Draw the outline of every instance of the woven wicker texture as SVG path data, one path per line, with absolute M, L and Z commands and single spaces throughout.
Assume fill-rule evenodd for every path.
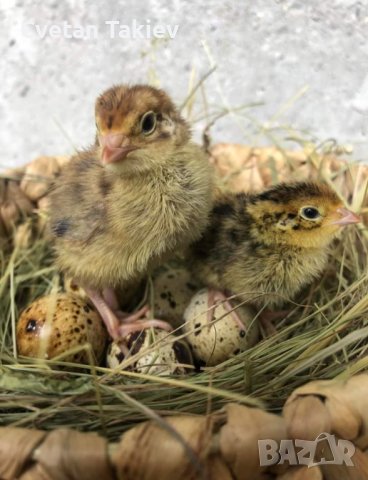
M 95 434 L 84 434 L 62 428 L 48 433 L 35 430 L 4 428 L 0 429 L 0 478 L 4 480 L 22 479 L 85 480 L 132 480 L 207 479 L 220 480 L 313 479 L 340 480 L 363 480 L 368 478 L 368 411 L 367 407 L 368 375 L 362 374 L 345 381 L 320 381 L 309 383 L 295 391 L 286 402 L 283 417 L 265 412 L 259 409 L 230 404 L 223 410 L 207 416 L 189 416 L 169 417 L 161 426 L 152 421 L 143 423 L 126 432 L 118 443 L 108 445 L 104 439 Z M 287 463 L 281 466 L 260 467 L 258 439 L 271 439 L 279 442 L 284 439 L 313 440 L 323 432 L 332 434 L 341 439 L 350 440 L 355 446 L 355 452 L 351 459 L 355 466 L 335 465 L 289 467 Z

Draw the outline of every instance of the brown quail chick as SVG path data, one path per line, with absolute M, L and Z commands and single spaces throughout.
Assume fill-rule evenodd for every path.
M 110 335 L 114 338 L 123 337 L 130 332 L 151 326 L 168 327 L 164 322 L 139 320 L 146 312 L 146 308 L 136 314 L 123 318 L 122 325 L 116 313 L 118 307 L 114 293 L 114 289 L 144 276 L 151 267 L 199 238 L 206 226 L 212 205 L 212 189 L 211 172 L 206 156 L 200 147 L 191 142 L 189 128 L 166 93 L 161 90 L 145 85 L 128 86 L 122 85 L 107 90 L 96 101 L 96 124 L 97 128 L 96 145 L 77 154 L 63 170 L 56 182 L 51 194 L 50 225 L 54 238 L 58 267 L 85 289 L 106 323 Z
M 331 242 L 339 233 L 342 226 L 359 222 L 359 217 L 345 208 L 335 192 L 325 184 L 303 182 L 291 184 L 279 184 L 259 194 L 227 194 L 216 200 L 211 216 L 210 223 L 202 238 L 191 247 L 191 261 L 194 272 L 198 279 L 213 289 L 209 305 L 213 311 L 217 302 L 226 300 L 222 291 L 237 295 L 240 300 L 254 304 L 258 308 L 281 306 L 286 300 L 291 299 L 304 287 L 321 274 L 326 265 Z

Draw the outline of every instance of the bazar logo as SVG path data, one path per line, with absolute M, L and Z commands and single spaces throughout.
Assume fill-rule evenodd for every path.
M 259 440 L 258 443 L 260 466 L 269 466 L 287 463 L 290 465 L 305 465 L 309 467 L 332 464 L 339 465 L 354 466 L 351 458 L 355 452 L 355 447 L 353 443 L 346 440 L 338 439 L 333 435 L 323 432 L 313 441 L 302 440 L 298 439 L 294 440 L 281 440 L 280 444 L 272 439 Z

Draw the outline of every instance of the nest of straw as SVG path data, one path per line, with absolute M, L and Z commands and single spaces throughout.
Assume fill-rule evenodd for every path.
M 253 347 L 215 367 L 208 367 L 184 377 L 158 377 L 119 369 L 113 370 L 92 364 L 83 366 L 58 359 L 40 360 L 19 357 L 16 350 L 15 327 L 20 312 L 38 296 L 59 290 L 63 282 L 53 264 L 51 245 L 44 232 L 47 219 L 47 190 L 50 182 L 68 159 L 63 157 L 41 157 L 22 168 L 4 173 L 0 181 L 0 239 L 1 245 L 0 322 L 0 426 L 56 430 L 60 427 L 103 434 L 97 451 L 106 453 L 106 442 L 116 442 L 125 430 L 121 445 L 108 450 L 110 460 L 121 473 L 118 478 L 152 478 L 122 465 L 121 450 L 140 442 L 148 427 L 150 434 L 147 445 L 157 437 L 179 432 L 181 446 L 176 455 L 183 456 L 189 444 L 189 461 L 183 469 L 188 475 L 177 478 L 202 478 L 190 471 L 200 461 L 201 467 L 219 469 L 224 475 L 204 478 L 269 478 L 273 477 L 240 474 L 236 468 L 249 468 L 236 457 L 237 467 L 229 466 L 228 459 L 218 443 L 233 411 L 260 408 L 279 415 L 291 393 L 311 380 L 326 380 L 359 373 L 367 368 L 368 308 L 367 286 L 368 234 L 364 224 L 347 230 L 341 240 L 334 245 L 329 265 L 321 279 L 306 289 L 289 307 L 291 311 L 286 318 L 277 324 L 277 334 L 263 339 Z M 319 179 L 332 185 L 340 196 L 367 221 L 367 167 L 343 160 L 335 153 L 321 153 L 312 145 L 305 145 L 300 151 L 290 152 L 278 147 L 256 148 L 238 145 L 217 145 L 211 149 L 211 160 L 217 172 L 221 188 L 238 191 L 251 188 L 256 191 L 276 182 L 303 179 Z M 24 445 L 29 445 L 19 462 L 14 458 L 9 464 L 10 471 L 19 478 L 54 478 L 45 466 L 46 452 L 72 433 L 60 433 L 61 440 L 40 432 L 31 441 L 28 430 L 4 430 L 2 434 L 16 435 L 10 439 L 25 438 Z M 32 456 L 31 464 L 38 476 L 20 476 Z M 304 432 L 302 425 L 305 412 L 303 408 L 292 411 L 300 419 L 298 435 Z M 262 411 L 269 424 L 280 425 L 280 417 Z M 317 471 L 316 477 L 290 476 L 281 472 L 271 472 L 279 478 L 322 478 Z M 206 464 L 209 455 L 215 459 L 215 467 Z M 148 419 L 154 422 L 147 427 L 137 424 Z M 253 414 L 246 413 L 245 425 L 253 420 Z M 362 388 L 368 396 L 368 385 L 365 377 Z M 155 478 L 174 478 L 157 472 Z M 76 443 L 88 441 L 76 434 Z M 16 478 L 5 474 L 0 470 L 0 478 Z M 187 421 L 195 429 L 195 433 L 185 426 Z M 156 472 L 151 463 L 144 467 Z M 345 429 L 336 432 L 343 438 Z M 133 443 L 128 447 L 124 443 L 127 439 Z M 0 454 L 4 454 L 4 448 L 0 442 Z M 80 472 L 79 476 L 59 478 L 84 478 Z M 332 421 L 330 431 L 336 431 Z M 341 413 L 348 418 L 347 409 Z M 163 427 L 161 417 L 167 418 Z M 326 478 L 351 478 L 335 476 Z

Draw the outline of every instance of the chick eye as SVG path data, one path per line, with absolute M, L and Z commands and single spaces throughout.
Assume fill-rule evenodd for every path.
M 157 121 L 156 115 L 154 112 L 150 111 L 145 114 L 142 118 L 141 123 L 141 131 L 146 135 L 152 134 L 156 127 L 156 119 Z
M 300 212 L 301 216 L 306 219 L 311 220 L 315 220 L 321 216 L 321 215 L 318 209 L 314 207 L 308 207 L 303 207 Z

